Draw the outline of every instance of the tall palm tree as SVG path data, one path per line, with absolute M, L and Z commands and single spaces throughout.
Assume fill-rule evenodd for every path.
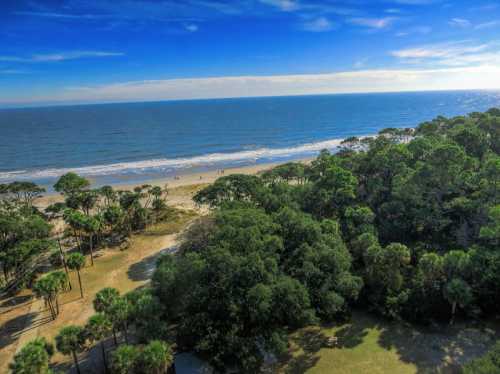
M 77 252 L 69 254 L 66 261 L 67 262 L 68 268 L 69 268 L 76 271 L 77 272 L 80 289 L 81 298 L 83 298 L 83 291 L 80 273 L 80 270 L 84 267 L 85 263 L 85 258 L 82 253 Z

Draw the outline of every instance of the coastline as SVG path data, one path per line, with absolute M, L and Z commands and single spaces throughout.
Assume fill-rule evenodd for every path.
M 144 181 L 140 183 L 120 183 L 112 184 L 112 187 L 118 190 L 133 190 L 135 187 L 146 184 L 163 187 L 167 184 L 169 191 L 167 198 L 167 203 L 174 206 L 184 208 L 194 208 L 194 204 L 191 199 L 194 194 L 201 188 L 214 182 L 220 177 L 235 174 L 257 175 L 258 174 L 290 161 L 280 162 L 265 163 L 239 167 L 235 167 L 223 169 L 223 174 L 218 170 L 213 170 L 194 173 L 189 173 L 180 175 L 176 178 L 171 176 L 162 178 L 156 178 Z M 51 191 L 43 194 L 41 197 L 37 198 L 35 204 L 42 209 L 54 203 L 64 201 L 63 196 L 56 192 Z M 314 158 L 302 158 L 292 162 L 296 162 L 307 163 Z

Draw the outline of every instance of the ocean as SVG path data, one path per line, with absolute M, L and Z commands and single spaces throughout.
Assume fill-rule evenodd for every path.
M 350 136 L 372 135 L 387 127 L 413 127 L 438 115 L 453 116 L 500 106 L 500 91 L 454 91 L 450 92 L 432 92 L 360 94 L 226 99 L 67 106 L 0 110 L 0 183 L 18 180 L 31 180 L 49 187 L 63 173 L 73 171 L 92 179 L 96 185 L 137 182 L 208 170 L 298 159 L 314 156 L 322 149 L 335 150 L 341 140 Z

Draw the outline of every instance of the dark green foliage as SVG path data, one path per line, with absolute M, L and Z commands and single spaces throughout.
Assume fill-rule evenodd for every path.
M 58 334 L 55 338 L 56 343 L 56 347 L 58 351 L 65 355 L 72 355 L 77 372 L 80 374 L 80 370 L 79 365 L 77 354 L 83 351 L 85 347 L 85 343 L 86 339 L 85 332 L 84 328 L 78 326 L 74 326 L 70 325 L 65 327 L 60 330 Z
M 128 345 L 121 345 L 112 353 L 111 372 L 114 374 L 131 374 L 135 373 L 136 367 L 138 363 L 138 359 L 140 354 L 138 348 L 134 346 Z
M 70 196 L 82 191 L 90 186 L 90 182 L 84 178 L 72 172 L 70 172 L 62 176 L 61 176 L 54 186 L 55 191 L 65 194 Z
M 414 129 L 386 129 L 374 138 L 345 140 L 338 155 L 324 151 L 307 167 L 292 162 L 266 172 L 261 177 L 235 176 L 222 178 L 196 195 L 195 202 L 217 208 L 211 216 L 195 224 L 184 237 L 181 256 L 162 258 L 154 277 L 153 285 L 167 318 L 179 324 L 178 337 L 181 345 L 206 353 L 216 367 L 238 366 L 241 371 L 254 371 L 262 361 L 262 347 L 268 352 L 278 352 L 283 348 L 281 336 L 284 328 L 293 328 L 322 319 L 328 321 L 348 315 L 351 303 L 356 302 L 393 318 L 406 318 L 418 321 L 447 320 L 479 313 L 498 313 L 500 289 L 499 219 L 498 208 L 500 173 L 500 118 L 498 109 L 450 119 L 439 117 Z
M 218 178 L 217 181 L 196 194 L 193 199 L 197 204 L 207 204 L 211 206 L 216 206 L 222 203 L 236 200 L 241 201 L 253 201 L 258 195 L 263 183 L 258 177 L 249 175 L 237 174 Z
M 53 372 L 49 368 L 49 361 L 54 352 L 54 347 L 43 338 L 36 338 L 36 339 L 26 344 L 14 357 L 13 361 L 9 366 L 12 374 L 49 374 Z

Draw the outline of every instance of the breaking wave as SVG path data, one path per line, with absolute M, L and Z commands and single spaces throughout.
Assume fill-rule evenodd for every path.
M 39 170 L 18 170 L 14 171 L 0 172 L 0 181 L 37 179 L 56 178 L 68 172 L 74 172 L 83 176 L 100 176 L 142 172 L 167 169 L 179 169 L 200 166 L 205 166 L 235 162 L 254 161 L 265 159 L 276 159 L 304 155 L 310 155 L 324 149 L 335 150 L 339 146 L 343 139 L 332 139 L 330 140 L 313 143 L 308 143 L 293 147 L 281 148 L 261 148 L 253 150 L 248 150 L 230 153 L 214 153 L 185 158 L 166 158 L 138 161 L 68 168 L 51 168 Z

